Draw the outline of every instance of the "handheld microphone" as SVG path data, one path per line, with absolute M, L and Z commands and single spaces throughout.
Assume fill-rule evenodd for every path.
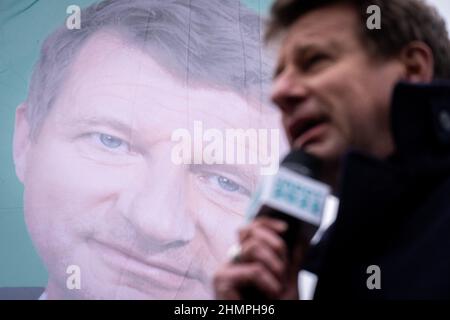
M 300 242 L 308 244 L 320 226 L 327 197 L 330 193 L 330 187 L 317 180 L 321 171 L 321 163 L 319 159 L 299 149 L 290 152 L 281 163 L 278 173 L 272 176 L 265 176 L 254 194 L 246 213 L 246 217 L 248 221 L 260 216 L 267 216 L 287 222 L 288 228 L 282 235 L 291 258 L 295 245 Z M 243 292 L 244 299 L 264 299 L 263 295 L 252 288 L 246 288 Z

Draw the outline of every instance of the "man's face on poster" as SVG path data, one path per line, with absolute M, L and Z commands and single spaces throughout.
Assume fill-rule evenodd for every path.
M 234 93 L 200 86 L 189 87 L 181 80 L 176 79 L 147 54 L 115 35 L 99 32 L 85 43 L 71 65 L 67 79 L 34 140 L 28 139 L 28 127 L 23 108 L 18 110 L 16 124 L 15 159 L 17 172 L 25 187 L 24 195 L 25 219 L 33 241 L 49 272 L 48 298 L 176 299 L 212 298 L 209 280 L 217 265 L 226 259 L 225 252 L 235 240 L 235 231 L 242 222 L 245 209 L 259 175 L 258 165 L 176 165 L 170 159 L 174 143 L 171 139 L 172 132 L 178 128 L 191 128 L 194 120 L 200 120 L 205 128 L 276 128 L 278 118 L 275 112 L 262 112 Z M 68 290 L 67 285 L 67 267 L 77 265 L 81 272 L 81 289 Z

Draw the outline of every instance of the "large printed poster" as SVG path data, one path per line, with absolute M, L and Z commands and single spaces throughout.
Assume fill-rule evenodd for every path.
M 250 197 L 260 177 L 276 173 L 279 159 L 287 150 L 278 112 L 268 100 L 275 52 L 264 46 L 264 18 L 271 1 L 205 0 L 107 0 L 103 1 L 1 0 L 0 9 L 0 287 L 15 287 L 22 298 L 63 299 L 212 299 L 211 277 L 217 266 L 225 260 L 228 248 L 236 241 L 236 230 L 243 222 Z

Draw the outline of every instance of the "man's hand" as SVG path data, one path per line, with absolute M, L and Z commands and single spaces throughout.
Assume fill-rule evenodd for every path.
M 283 221 L 266 217 L 259 217 L 239 231 L 239 239 L 241 250 L 237 261 L 231 261 L 222 266 L 216 273 L 213 281 L 216 297 L 218 299 L 242 299 L 245 289 L 254 288 L 261 292 L 269 299 L 298 299 L 298 289 L 297 280 L 300 263 L 303 255 L 303 250 L 299 247 L 295 248 L 292 257 L 289 258 L 287 248 L 281 236 L 287 229 L 287 224 Z

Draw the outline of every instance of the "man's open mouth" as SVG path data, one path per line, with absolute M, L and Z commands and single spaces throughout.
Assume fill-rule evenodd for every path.
M 320 136 L 325 126 L 328 122 L 326 117 L 322 116 L 314 115 L 308 115 L 306 116 L 300 116 L 294 119 L 288 129 L 288 133 L 289 133 L 292 144 L 298 147 L 304 147 L 309 144 L 317 140 Z

